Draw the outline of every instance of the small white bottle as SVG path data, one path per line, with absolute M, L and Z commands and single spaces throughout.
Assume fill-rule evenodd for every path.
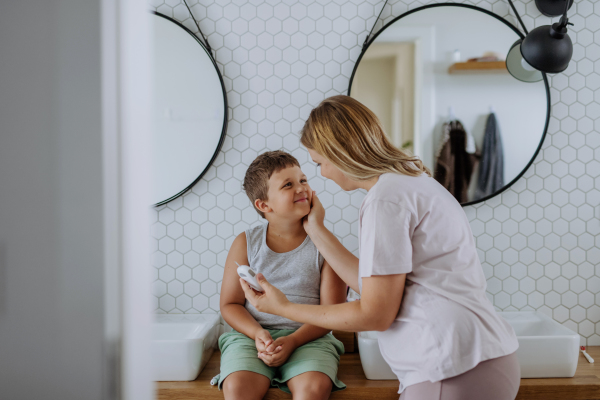
M 460 51 L 459 49 L 455 49 L 453 52 L 452 56 L 453 62 L 460 62 L 461 60 L 461 56 Z

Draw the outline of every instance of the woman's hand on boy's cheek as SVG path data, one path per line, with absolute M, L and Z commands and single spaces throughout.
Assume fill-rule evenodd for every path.
M 317 196 L 315 191 L 312 191 L 310 198 L 311 209 L 308 215 L 303 218 L 303 225 L 306 232 L 310 235 L 313 229 L 317 228 L 322 225 L 325 217 L 325 210 L 322 204 Z
M 272 352 L 259 352 L 258 357 L 268 366 L 277 367 L 283 365 L 294 351 L 297 347 L 295 341 L 290 337 L 283 337 L 275 340 L 267 350 L 272 349 Z

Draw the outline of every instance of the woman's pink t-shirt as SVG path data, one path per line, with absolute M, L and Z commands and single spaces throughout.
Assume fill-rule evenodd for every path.
M 408 386 L 425 381 L 435 382 L 461 374 L 473 368 L 480 362 L 510 354 L 517 350 L 518 342 L 513 328 L 496 313 L 486 294 L 486 283 L 468 220 L 461 206 L 451 194 L 434 179 L 425 175 L 418 177 L 387 173 L 382 175 L 363 200 L 359 215 L 359 287 L 362 292 L 362 278 L 381 275 L 408 274 L 399 313 L 389 329 L 379 333 L 379 345 L 383 356 L 400 380 L 399 394 Z

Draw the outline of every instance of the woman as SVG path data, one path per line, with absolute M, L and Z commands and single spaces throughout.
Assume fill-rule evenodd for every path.
M 345 192 L 361 188 L 367 191 L 359 212 L 359 259 L 350 253 L 323 224 L 325 212 L 317 196 L 313 194 L 312 207 L 304 223 L 305 229 L 316 246 L 338 275 L 362 297 L 359 301 L 327 306 L 293 304 L 261 275 L 258 280 L 265 290 L 264 295 L 254 291 L 240 279 L 247 300 L 258 310 L 330 329 L 350 331 L 379 330 L 379 345 L 383 356 L 400 381 L 401 400 L 468 400 L 472 399 L 513 400 L 516 396 L 520 381 L 520 369 L 515 353 L 518 343 L 512 327 L 497 314 L 485 294 L 486 284 L 467 217 L 456 199 L 436 181 L 418 158 L 408 156 L 389 142 L 376 116 L 358 101 L 346 96 L 335 96 L 325 100 L 312 111 L 302 131 L 301 142 L 308 150 L 313 161 L 320 165 L 322 176 L 334 180 Z

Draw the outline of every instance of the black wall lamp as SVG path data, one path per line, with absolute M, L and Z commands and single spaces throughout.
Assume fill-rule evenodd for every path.
M 506 59 L 506 67 L 510 74 L 517 79 L 526 82 L 537 82 L 543 79 L 542 73 L 548 73 L 553 74 L 562 72 L 567 68 L 573 53 L 572 41 L 567 33 L 567 25 L 574 25 L 568 21 L 567 12 L 572 5 L 574 0 L 535 0 L 536 5 L 542 14 L 552 17 L 563 14 L 558 23 L 541 26 L 528 32 L 511 0 L 508 0 L 526 35 L 524 39 L 517 40 L 511 47 Z

